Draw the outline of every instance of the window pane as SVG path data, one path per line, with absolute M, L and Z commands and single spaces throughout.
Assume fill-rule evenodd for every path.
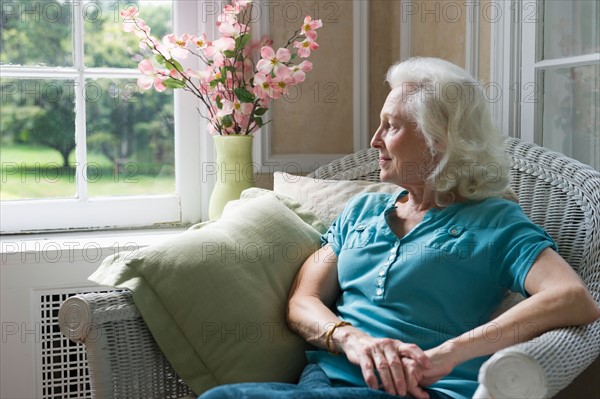
M 100 79 L 86 81 L 86 101 L 88 161 L 86 170 L 89 196 L 157 194 L 173 193 L 175 189 L 174 158 L 173 91 L 161 93 L 150 91 L 140 94 L 135 80 L 121 79 Z
M 589 54 L 597 52 L 600 41 L 600 30 L 597 26 L 600 9 L 597 0 L 580 0 L 574 1 L 570 0 L 544 1 L 543 48 L 543 59 L 550 59 Z
M 54 66 L 73 66 L 73 61 L 72 6 L 74 2 L 68 1 L 47 0 L 27 1 L 10 1 L 3 1 L 1 6 L 2 18 L 0 22 L 0 64 L 5 65 L 11 64 L 33 66 L 39 65 Z
M 75 141 L 74 81 L 65 80 L 0 79 L 0 141 L 1 178 L 0 193 L 0 200 L 70 197 L 74 196 L 76 191 L 74 155 Z
M 600 111 L 600 65 L 590 65 L 570 68 L 563 68 L 544 71 L 543 135 L 543 145 L 575 158 L 600 170 L 600 123 L 599 119 Z
M 124 32 L 122 28 L 123 17 L 119 16 L 121 11 L 137 3 L 132 1 L 98 0 L 87 0 L 83 4 L 85 38 L 84 42 L 85 50 L 85 64 L 89 67 L 112 67 L 135 68 L 140 60 L 138 55 L 140 52 L 139 41 L 133 34 Z M 152 29 L 151 35 L 160 38 L 171 31 L 172 1 L 148 0 L 139 2 L 140 15 Z

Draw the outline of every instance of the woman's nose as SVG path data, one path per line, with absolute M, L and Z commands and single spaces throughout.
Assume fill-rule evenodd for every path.
M 377 129 L 377 130 L 371 140 L 370 145 L 373 148 L 380 148 L 382 145 L 381 134 L 380 129 Z

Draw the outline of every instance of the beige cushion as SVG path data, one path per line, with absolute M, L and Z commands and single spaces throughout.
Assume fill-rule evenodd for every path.
M 320 233 L 279 201 L 274 193 L 238 202 L 235 206 L 227 207 L 220 219 L 195 226 L 183 234 L 159 244 L 142 249 L 131 255 L 118 255 L 107 258 L 90 279 L 100 284 L 131 289 L 137 306 L 158 344 L 179 375 L 198 394 L 219 384 L 247 381 L 272 381 L 295 382 L 305 364 L 306 342 L 287 328 L 285 317 L 287 298 L 295 274 L 306 258 L 319 248 Z
M 304 208 L 308 209 L 314 213 L 326 226 L 330 226 L 331 224 L 343 209 L 347 201 L 354 196 L 361 193 L 372 192 L 377 192 L 394 193 L 400 191 L 402 188 L 394 184 L 363 181 L 323 180 L 293 175 L 281 172 L 274 172 L 274 193 L 286 196 L 302 204 Z

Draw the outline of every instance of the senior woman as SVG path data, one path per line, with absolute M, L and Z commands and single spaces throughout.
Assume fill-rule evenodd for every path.
M 391 398 L 402 396 L 421 398 L 471 398 L 477 386 L 477 371 L 490 354 L 554 328 L 589 323 L 600 317 L 599 311 L 580 278 L 557 253 L 555 243 L 542 229 L 530 222 L 516 202 L 509 200 L 507 164 L 500 133 L 494 128 L 486 101 L 478 83 L 459 67 L 437 58 L 414 58 L 391 67 L 386 78 L 392 88 L 381 111 L 381 123 L 370 144 L 379 151 L 380 179 L 400 186 L 394 195 L 371 193 L 353 198 L 323 237 L 324 246 L 304 263 L 291 290 L 288 307 L 288 325 L 320 350 L 307 352 L 308 364 L 298 384 L 251 383 L 217 387 L 200 398 L 288 398 L 301 399 L 334 398 Z M 507 289 L 524 294 L 528 298 L 490 321 Z

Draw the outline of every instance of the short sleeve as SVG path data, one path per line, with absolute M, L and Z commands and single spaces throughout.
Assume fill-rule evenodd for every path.
M 525 279 L 534 262 L 543 250 L 547 248 L 557 249 L 555 242 L 542 228 L 530 221 L 519 206 L 514 203 L 505 207 L 502 212 L 503 223 L 496 230 L 495 238 L 487 251 L 495 267 L 495 271 L 502 287 L 521 294 L 525 296 L 529 296 L 524 287 Z
M 321 237 L 321 245 L 324 246 L 329 243 L 329 245 L 338 257 L 344 242 L 345 234 L 342 232 L 345 228 L 345 222 L 349 207 L 348 204 L 341 213 L 337 217 L 329 228 Z
M 363 205 L 369 194 L 359 194 L 350 199 L 343 210 L 337 217 L 329 228 L 321 237 L 321 245 L 323 246 L 329 244 L 337 256 L 339 256 L 345 240 L 348 230 L 348 220 L 354 217 L 356 213 L 359 213 L 362 205 Z

